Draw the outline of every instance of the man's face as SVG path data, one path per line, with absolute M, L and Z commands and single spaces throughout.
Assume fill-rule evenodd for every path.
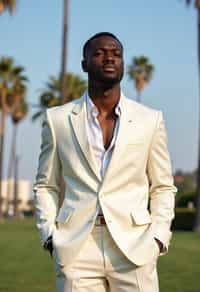
M 111 86 L 119 83 L 123 76 L 124 68 L 122 52 L 122 49 L 119 43 L 113 38 L 109 36 L 103 36 L 96 39 L 92 40 L 90 46 L 87 51 L 86 58 L 84 64 L 84 69 L 88 74 L 89 80 L 99 82 L 103 85 Z

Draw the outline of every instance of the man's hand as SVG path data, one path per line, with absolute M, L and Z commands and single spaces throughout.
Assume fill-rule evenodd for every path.
M 51 236 L 49 237 L 48 238 L 45 242 L 44 245 L 44 249 L 49 251 L 49 252 L 52 258 L 53 251 L 53 247 L 52 236 Z
M 162 242 L 156 238 L 154 238 L 156 242 L 158 245 L 160 252 L 162 252 L 164 247 Z

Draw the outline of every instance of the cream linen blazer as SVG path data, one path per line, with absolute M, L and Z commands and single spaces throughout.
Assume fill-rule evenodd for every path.
M 58 264 L 66 266 L 73 262 L 92 229 L 94 225 L 100 204 L 109 230 L 116 244 L 129 260 L 138 265 L 142 265 L 153 260 L 159 253 L 158 246 L 153 237 L 159 239 L 167 248 L 171 237 L 170 225 L 174 215 L 174 196 L 176 192 L 176 188 L 173 183 L 170 159 L 167 147 L 167 138 L 162 113 L 137 103 L 121 95 L 122 109 L 118 134 L 113 154 L 104 178 L 101 177 L 88 141 L 86 130 L 86 93 L 81 98 L 61 106 L 48 109 L 43 123 L 42 140 L 38 171 L 34 188 L 37 226 L 40 231 L 43 244 L 49 235 L 53 235 L 54 255 Z M 62 175 L 65 183 L 65 196 L 62 206 L 58 209 L 58 200 L 60 193 L 60 179 Z

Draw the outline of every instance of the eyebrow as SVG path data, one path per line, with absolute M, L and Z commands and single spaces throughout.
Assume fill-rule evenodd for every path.
M 114 46 L 109 47 L 111 46 L 108 47 L 106 46 L 103 47 L 97 47 L 93 49 L 96 50 L 103 50 L 108 49 L 113 50 L 117 50 L 122 52 L 122 51 L 121 47 L 117 46 L 118 47 Z

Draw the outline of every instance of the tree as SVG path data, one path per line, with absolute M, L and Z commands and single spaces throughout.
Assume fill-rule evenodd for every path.
M 54 76 L 50 76 L 45 88 L 43 89 L 42 90 L 39 99 L 40 110 L 33 115 L 32 118 L 33 122 L 35 120 L 42 115 L 45 109 L 50 107 L 57 106 L 62 104 L 62 100 L 60 96 L 60 80 L 55 78 Z M 67 87 L 65 89 L 67 101 L 70 101 L 79 98 L 87 88 L 87 82 L 79 76 L 75 74 L 71 73 L 67 73 L 65 77 L 67 81 L 65 86 Z
M 66 93 L 67 87 L 67 49 L 68 31 L 68 0 L 64 0 L 64 6 L 63 25 L 63 30 L 62 49 L 61 63 L 60 82 L 60 94 L 62 102 L 63 105 L 67 100 L 68 102 L 67 95 L 67 91 Z
M 0 0 L 0 14 L 4 12 L 6 10 L 7 10 L 11 13 L 9 14 L 13 14 L 14 10 L 15 12 L 16 4 L 16 0 Z
M 20 66 L 15 66 L 14 62 L 12 58 L 8 58 L 2 57 L 0 60 L 0 106 L 1 112 L 0 135 L 0 218 L 3 216 L 2 211 L 2 177 L 3 165 L 4 143 L 6 115 L 10 114 L 15 111 L 16 107 L 20 104 L 23 98 L 22 89 L 25 85 L 27 78 L 23 75 L 24 71 L 24 68 Z
M 198 144 L 198 158 L 197 175 L 197 179 L 196 198 L 196 210 L 194 226 L 194 231 L 200 232 L 200 108 L 199 106 L 198 120 L 199 124 L 199 128 L 198 139 L 199 139 Z M 197 46 L 198 54 L 198 61 L 199 81 L 199 103 L 200 101 L 200 0 L 185 0 L 186 4 L 189 5 L 193 4 L 195 7 L 197 11 L 197 34 L 198 48 Z
M 18 168 L 17 165 L 18 165 L 17 160 L 17 142 L 17 132 L 20 122 L 24 119 L 28 112 L 28 106 L 25 100 L 26 89 L 23 85 L 21 89 L 21 90 L 24 98 L 17 104 L 15 108 L 11 114 L 11 118 L 13 123 L 13 132 L 12 136 L 11 149 L 9 162 L 8 166 L 7 185 L 7 214 L 9 213 L 11 198 L 11 194 L 12 180 L 13 178 L 13 183 L 14 189 L 13 187 L 14 199 L 14 217 L 18 217 L 19 214 L 18 209 L 18 197 L 17 186 L 18 182 L 16 181 L 17 173 L 16 173 Z
M 139 56 L 141 57 L 135 57 L 132 59 L 132 63 L 129 65 L 128 70 L 128 74 L 130 79 L 134 81 L 137 93 L 137 101 L 140 102 L 141 102 L 141 93 L 143 90 L 146 84 L 149 83 L 152 78 L 154 67 L 151 63 L 150 65 L 148 58 L 144 56 Z

